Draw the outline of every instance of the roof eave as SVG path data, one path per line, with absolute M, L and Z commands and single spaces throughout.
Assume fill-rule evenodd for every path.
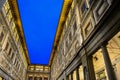
M 26 45 L 25 36 L 24 38 L 24 33 L 21 20 L 20 14 L 18 6 L 17 0 L 8 0 L 10 4 L 13 15 L 14 19 L 15 19 L 15 23 L 17 26 L 17 30 L 19 31 L 20 39 L 22 43 L 23 48 L 25 52 L 25 54 L 28 64 L 30 64 L 30 58 L 29 60 L 28 50 Z
M 66 14 L 67 16 L 70 9 L 70 6 L 72 2 L 72 0 L 64 0 L 64 1 L 61 12 L 59 21 L 56 33 L 54 40 L 53 46 L 50 58 L 49 62 L 49 66 L 53 65 L 52 64 L 55 53 L 60 39 L 62 31 L 63 31 L 63 25 L 65 22 L 67 17 Z

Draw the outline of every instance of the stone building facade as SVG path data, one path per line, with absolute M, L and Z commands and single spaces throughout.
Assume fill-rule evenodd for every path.
M 4 0 L 0 0 L 0 80 L 26 80 L 27 69 L 29 62 L 29 58 L 25 55 L 28 55 L 25 49 L 26 49 L 25 40 L 24 38 L 22 29 L 19 15 L 18 8 L 16 7 L 17 2 L 13 0 L 12 1 Z
M 33 64 L 35 65 L 32 64 L 28 66 L 27 75 L 27 80 L 51 80 L 49 79 L 50 77 L 49 73 L 50 75 L 50 67 L 47 65 L 41 65 L 35 64 L 37 65 Z
M 49 64 L 51 69 L 50 76 L 50 80 L 120 80 L 120 29 L 120 0 L 64 0 L 64 1 L 60 18 L 57 30 L 53 48 Z
M 21 22 L 20 17 L 20 16 L 16 0 L 0 0 L 0 80 L 120 80 L 120 25 L 120 0 L 64 0 L 60 18 L 58 25 L 51 55 L 50 60 L 48 65 L 40 65 L 36 64 L 36 65 L 30 63 L 28 54 Z

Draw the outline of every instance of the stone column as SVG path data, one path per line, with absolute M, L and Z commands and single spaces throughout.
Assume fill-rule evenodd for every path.
M 42 80 L 44 80 L 44 76 L 42 76 Z
M 93 63 L 93 59 L 92 56 L 89 56 L 88 60 L 87 63 L 88 61 L 88 66 L 89 76 L 90 80 L 96 80 L 95 75 Z
M 32 80 L 34 80 L 34 76 L 32 76 Z
M 76 80 L 80 80 L 79 77 L 79 68 L 77 68 L 76 71 Z
M 71 80 L 73 80 L 73 71 L 70 75 Z
M 109 80 L 116 80 L 115 74 L 113 69 L 111 61 L 106 47 L 106 44 L 105 44 L 101 46 L 103 56 L 106 68 L 107 73 Z

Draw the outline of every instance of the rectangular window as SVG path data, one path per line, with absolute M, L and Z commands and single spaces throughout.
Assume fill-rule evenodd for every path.
M 14 64 L 15 65 L 16 65 L 16 61 L 17 62 L 15 57 Z
M 99 0 L 98 4 L 97 5 L 94 10 L 94 13 L 96 21 L 98 21 L 106 11 L 109 7 L 110 5 L 107 0 Z
M 0 34 L 0 42 L 2 42 L 4 35 L 4 33 L 2 31 Z
M 7 15 L 8 21 L 10 22 L 12 18 L 12 14 L 10 9 L 9 12 Z
M 74 35 L 77 29 L 76 21 L 73 26 L 73 28 L 74 32 L 73 30 L 74 33 Z
M 18 36 L 17 30 L 15 27 L 14 32 L 14 37 L 17 41 L 17 34 Z
M 20 48 L 20 52 L 23 53 L 23 48 L 21 43 Z
M 19 64 L 17 60 L 16 68 L 18 71 L 19 68 Z
M 10 57 L 12 50 L 12 48 L 10 48 L 8 54 Z
M 28 68 L 30 69 L 28 70 L 34 70 L 34 66 L 32 66 Z
M 84 14 L 87 10 L 87 6 L 86 2 L 84 2 L 81 8 L 82 13 Z
M 11 27 L 13 34 L 15 29 L 15 24 L 13 20 L 12 25 L 12 27 Z
M 19 37 L 17 33 L 15 40 L 16 39 L 17 44 L 18 42 Z
M 15 67 L 17 67 L 18 61 L 16 59 Z
M 43 71 L 43 66 L 38 66 L 40 67 L 40 71 Z
M 91 31 L 93 27 L 92 26 L 90 23 L 90 21 L 85 29 L 85 35 L 88 35 Z
M 45 72 L 46 71 L 49 71 L 49 67 L 44 67 Z
M 9 45 L 9 43 L 7 42 L 5 49 L 7 52 Z
M 94 0 L 88 0 L 89 4 L 91 5 L 93 1 Z
M 103 0 L 100 4 L 99 9 L 98 8 L 97 12 L 99 16 L 102 15 L 102 14 L 108 6 L 107 0 Z
M 13 60 L 14 54 L 13 52 L 11 58 L 13 62 Z
M 70 31 L 69 36 L 69 40 L 72 40 L 72 33 Z
M 68 40 L 66 40 L 66 48 L 68 48 L 69 42 L 68 44 Z
M 10 7 L 8 1 L 9 0 L 6 0 L 4 7 L 6 13 L 7 13 Z

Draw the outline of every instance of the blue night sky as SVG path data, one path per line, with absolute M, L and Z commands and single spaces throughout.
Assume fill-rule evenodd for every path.
M 29 55 L 31 64 L 47 64 L 49 63 L 50 55 L 52 50 L 53 42 L 54 44 L 54 39 L 58 23 L 60 15 L 61 10 L 62 8 L 63 0 L 18 0 L 18 2 L 20 13 L 22 23 L 24 31 L 26 42 L 26 43 L 28 50 Z

